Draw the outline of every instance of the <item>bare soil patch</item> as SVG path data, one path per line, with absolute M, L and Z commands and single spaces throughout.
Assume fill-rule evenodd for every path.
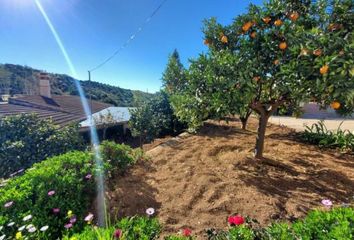
M 263 226 L 275 220 L 292 221 L 297 218 L 304 216 L 310 209 L 319 208 L 322 199 L 329 198 L 336 204 L 350 201 L 354 195 L 354 156 L 335 152 L 322 150 L 317 147 L 302 143 L 296 140 L 294 131 L 288 128 L 269 124 L 265 147 L 265 160 L 257 160 L 252 157 L 253 148 L 255 144 L 257 120 L 251 118 L 248 131 L 241 130 L 239 121 L 234 118 L 228 124 L 224 122 L 208 121 L 198 134 L 194 135 L 184 134 L 180 137 L 174 138 L 166 138 L 144 147 L 151 158 L 150 161 L 140 163 L 123 176 L 110 183 L 112 191 L 108 193 L 111 210 L 115 217 L 131 216 L 136 214 L 144 215 L 146 207 L 154 207 L 157 211 L 157 215 L 164 227 L 163 234 L 176 233 L 186 227 L 190 228 L 201 237 L 205 229 L 211 227 L 223 229 L 227 226 L 227 217 L 232 214 L 239 214 L 257 219 Z

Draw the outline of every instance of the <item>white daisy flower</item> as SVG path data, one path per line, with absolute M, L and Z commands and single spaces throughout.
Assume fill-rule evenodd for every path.
M 40 231 L 44 232 L 50 227 L 47 225 L 42 227 L 41 226 Z
M 29 227 L 28 232 L 32 233 L 36 231 L 37 230 L 34 226 L 30 228 Z
M 155 213 L 155 209 L 153 208 L 149 208 L 147 209 L 146 210 L 146 214 L 150 216 L 151 216 Z
M 16 222 L 11 222 L 7 224 L 8 227 L 12 227 L 15 223 Z
M 27 221 L 31 219 L 32 219 L 32 215 L 28 215 L 24 217 L 23 220 L 23 221 Z
M 21 226 L 18 230 L 18 231 L 22 232 L 26 227 L 26 225 Z

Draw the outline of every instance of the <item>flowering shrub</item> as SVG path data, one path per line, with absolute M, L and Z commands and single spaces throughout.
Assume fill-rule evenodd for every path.
M 142 217 L 133 217 L 129 218 L 124 218 L 119 221 L 113 226 L 107 228 L 87 227 L 85 229 L 82 233 L 71 236 L 65 236 L 62 240 L 74 240 L 72 239 L 81 240 L 89 240 L 93 239 L 104 240 L 111 240 L 115 239 L 130 240 L 136 239 L 149 240 L 157 239 L 159 235 L 161 227 L 157 219 L 156 218 Z
M 20 173 L 24 169 L 28 168 L 34 163 L 39 162 L 49 157 L 57 155 L 74 150 L 82 150 L 83 148 L 82 139 L 79 134 L 77 126 L 70 126 L 59 129 L 59 127 L 53 124 L 52 121 L 39 119 L 36 115 L 24 115 L 10 116 L 0 119 L 0 178 L 4 178 L 8 177 L 12 174 Z
M 27 237 L 30 239 L 56 239 L 61 237 L 65 233 L 71 234 L 82 230 L 88 223 L 92 223 L 94 216 L 89 210 L 94 198 L 96 186 L 94 176 L 98 170 L 95 167 L 92 153 L 75 151 L 51 158 L 35 164 L 22 175 L 8 179 L 2 188 L 0 188 L 0 238 L 5 235 L 4 239 L 11 239 L 23 237 Z M 129 159 L 132 163 L 142 156 L 127 146 L 122 146 L 107 142 L 100 148 L 107 150 L 106 146 L 108 145 L 114 149 L 120 149 L 119 154 L 103 154 L 104 167 L 106 171 L 112 171 L 116 169 L 122 169 L 120 159 Z

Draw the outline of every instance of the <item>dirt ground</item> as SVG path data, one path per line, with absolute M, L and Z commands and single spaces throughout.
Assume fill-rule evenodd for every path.
M 266 140 L 265 160 L 255 160 L 252 156 L 253 148 L 255 141 L 256 119 L 251 119 L 248 131 L 241 131 L 238 119 L 233 119 L 229 123 L 223 122 L 209 121 L 197 135 L 184 134 L 180 137 L 161 139 L 145 147 L 151 160 L 139 163 L 124 176 L 110 183 L 114 190 L 108 193 L 110 201 L 111 212 L 118 217 L 136 215 L 144 215 L 147 208 L 152 207 L 156 209 L 157 215 L 163 225 L 163 234 L 176 233 L 187 226 L 201 238 L 205 229 L 212 227 L 222 229 L 227 228 L 227 217 L 233 214 L 239 214 L 257 219 L 263 226 L 275 220 L 291 221 L 302 216 L 310 209 L 321 207 L 321 199 L 331 199 L 335 204 L 339 204 L 352 201 L 354 194 L 354 156 L 333 151 L 323 151 L 316 147 L 298 141 L 292 129 L 269 124 Z

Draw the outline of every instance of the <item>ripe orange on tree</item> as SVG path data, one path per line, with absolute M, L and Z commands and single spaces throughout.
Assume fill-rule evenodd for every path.
M 325 65 L 320 68 L 320 73 L 323 75 L 328 73 L 329 67 L 328 65 Z
M 245 33 L 246 32 L 253 26 L 253 23 L 250 21 L 246 22 L 242 27 L 242 29 Z
M 299 17 L 299 13 L 297 12 L 292 12 L 289 17 L 291 21 L 295 22 Z
M 254 30 L 253 32 L 251 32 L 250 36 L 251 38 L 255 38 L 257 34 Z
M 220 40 L 221 40 L 221 42 L 226 44 L 227 42 L 228 44 L 228 40 L 227 36 L 223 35 Z
M 282 50 L 285 50 L 287 47 L 287 43 L 286 42 L 282 42 L 279 44 L 279 48 Z
M 204 44 L 208 46 L 209 44 L 210 46 L 211 41 L 209 39 L 205 39 L 204 42 Z
M 275 59 L 273 63 L 275 64 L 273 65 L 277 65 L 281 62 L 277 59 L 276 60 Z
M 282 20 L 278 19 L 274 22 L 274 25 L 278 27 L 282 25 L 283 24 Z
M 262 18 L 263 22 L 267 24 L 271 21 L 271 17 L 267 16 L 267 17 Z
M 336 101 L 333 102 L 329 105 L 334 109 L 336 110 L 340 108 L 341 106 L 340 102 Z

